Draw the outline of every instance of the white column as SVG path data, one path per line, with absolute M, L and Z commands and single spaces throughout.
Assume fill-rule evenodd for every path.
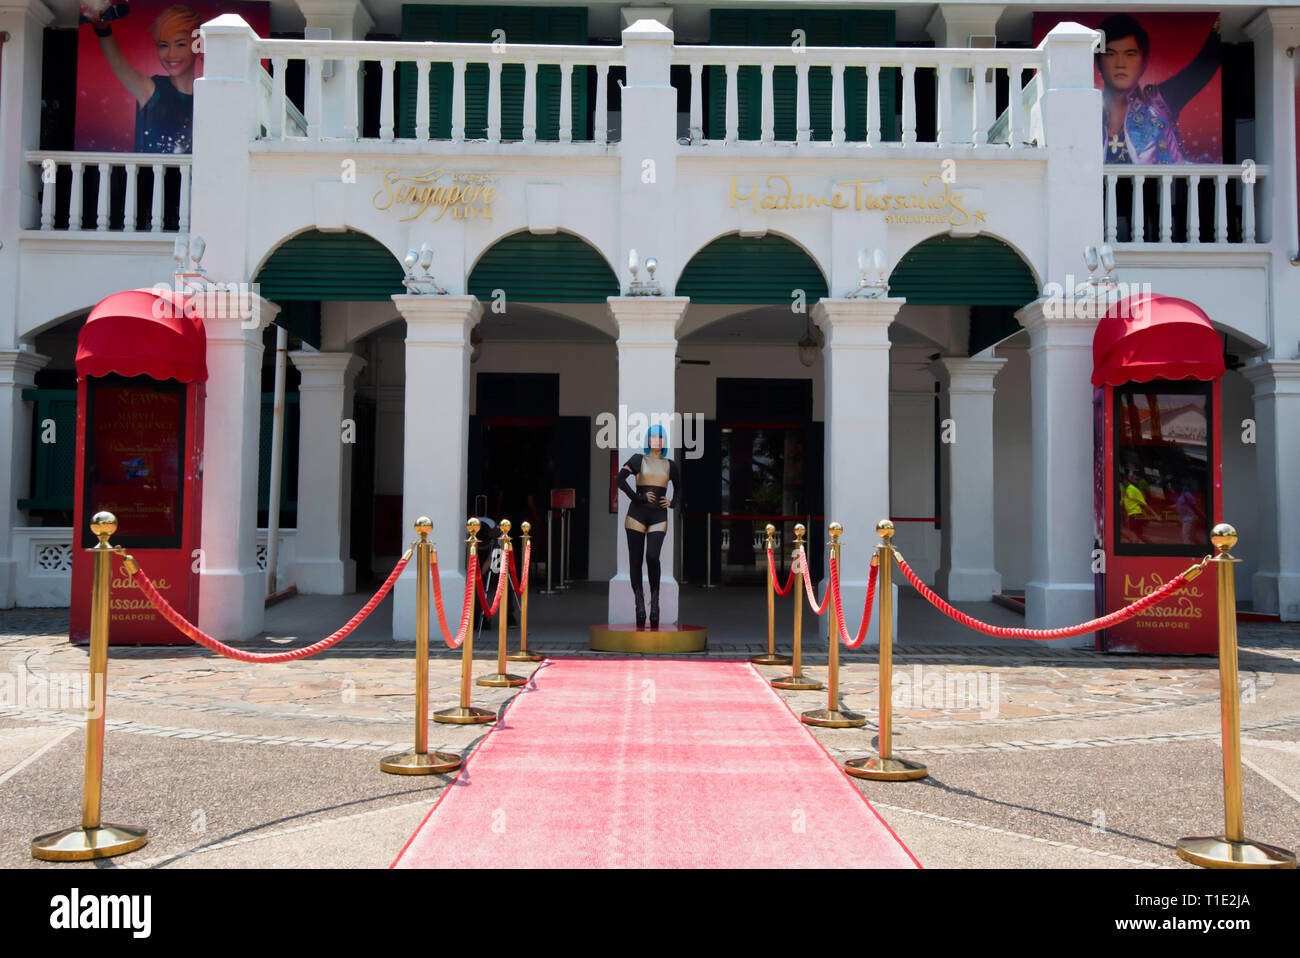
M 963 3 L 938 4 L 925 28 L 939 47 L 967 48 L 972 35 L 996 35 L 997 22 L 1005 8 L 1002 4 Z M 948 143 L 970 143 L 972 139 L 973 119 L 973 93 L 974 85 L 971 81 L 971 71 L 965 68 L 957 68 L 950 71 L 947 87 L 938 95 L 950 97 L 952 123 Z M 993 101 L 993 82 L 986 85 L 982 116 L 990 126 L 996 119 Z
M 35 374 L 49 361 L 49 357 L 25 350 L 2 350 L 0 354 L 0 449 L 9 450 L 6 464 L 0 467 L 0 502 L 3 506 L 0 528 L 0 608 L 11 608 L 15 602 L 15 586 L 18 557 L 13 555 L 13 529 L 26 524 L 16 502 L 30 493 L 29 485 L 32 418 L 31 405 L 22 400 L 22 389 L 33 387 Z M 75 433 L 55 436 L 56 441 L 70 445 L 76 442 Z
M 0 348 L 13 349 L 18 347 L 19 268 L 22 258 L 19 248 L 19 230 L 40 227 L 40 169 L 27 163 L 26 151 L 39 149 L 42 105 L 40 94 L 42 79 L 43 29 L 55 19 L 51 10 L 38 0 L 19 0 L 0 5 L 0 30 L 8 34 L 0 52 L 0 250 Z M 8 553 L 0 553 L 1 562 Z
M 253 264 L 245 262 L 248 240 L 249 196 L 254 175 L 251 169 L 249 144 L 257 126 L 256 97 L 261 94 L 254 75 L 255 64 L 253 43 L 257 36 L 245 21 L 235 14 L 223 14 L 203 25 L 204 73 L 194 84 L 192 181 L 191 196 L 191 232 L 204 238 L 208 247 L 203 266 L 211 276 L 245 276 Z
M 305 26 L 309 28 L 325 28 L 330 30 L 330 39 L 334 41 L 364 40 L 367 32 L 373 25 L 373 20 L 360 0 L 296 0 L 296 4 L 304 17 Z M 344 133 L 347 92 L 344 85 L 350 80 L 342 58 L 332 61 L 332 75 L 322 80 L 322 136 L 341 137 Z M 353 78 L 358 106 L 358 127 L 360 127 L 362 76 L 359 68 Z
M 459 623 L 465 578 L 465 561 L 469 387 L 470 332 L 480 319 L 482 308 L 476 296 L 394 294 L 393 299 L 406 322 L 402 530 L 406 539 L 415 540 L 414 521 L 423 514 L 433 519 L 433 540 L 437 544 L 444 609 L 449 625 Z M 395 640 L 415 639 L 415 565 L 411 562 L 394 589 L 393 631 Z
M 266 576 L 257 566 L 256 546 L 262 352 L 264 328 L 280 309 L 266 300 L 254 298 L 255 317 L 241 318 L 235 305 L 223 309 L 220 295 L 208 295 L 204 303 L 208 375 L 204 413 L 204 432 L 199 627 L 221 640 L 238 640 L 252 637 L 263 631 Z
M 344 440 L 343 423 L 352 416 L 354 378 L 366 363 L 350 352 L 319 352 L 302 350 L 288 354 L 301 374 L 299 393 L 299 434 L 297 520 L 292 581 L 300 593 L 338 595 L 355 591 L 355 562 L 350 558 L 351 445 Z
M 1033 628 L 1050 628 L 1076 624 L 1094 617 L 1094 580 L 1091 566 L 1095 529 L 1093 510 L 1094 471 L 1092 391 L 1092 339 L 1097 320 L 1084 318 L 1048 318 L 1058 305 L 1040 298 L 1015 314 L 1030 336 L 1029 356 L 1032 405 L 1032 578 L 1026 585 L 1026 624 Z M 1058 646 L 1080 645 L 1088 642 L 1087 636 L 1053 641 Z
M 1001 577 L 995 567 L 994 483 L 994 433 L 993 429 L 994 379 L 1007 360 L 951 357 L 938 360 L 929 367 L 944 388 L 940 394 L 942 495 L 941 560 L 936 579 L 938 589 L 950 601 L 988 601 L 993 593 L 1001 591 Z
M 844 526 L 840 563 L 841 596 L 844 603 L 846 625 L 852 632 L 857 629 L 865 600 L 870 559 L 879 540 L 874 529 L 877 521 L 890 515 L 889 474 L 889 327 L 905 300 L 901 298 L 874 299 L 823 299 L 814 306 L 811 316 L 824 333 L 825 501 L 826 524 L 836 520 Z M 867 644 L 879 643 L 878 614 L 873 613 Z M 830 615 L 822 617 L 821 629 L 825 635 Z M 827 548 L 823 543 L 810 543 L 810 549 Z
M 1300 498 L 1300 443 L 1295 436 L 1300 420 L 1300 359 L 1253 362 L 1240 370 L 1254 386 L 1256 438 L 1256 467 L 1261 538 L 1258 543 L 1242 542 L 1239 550 L 1249 550 L 1258 556 L 1259 567 L 1252 580 L 1253 603 L 1256 611 L 1279 614 L 1284 621 L 1300 621 Z M 1236 423 L 1223 423 L 1225 441 L 1241 427 Z M 1234 524 L 1234 517 L 1224 514 L 1224 521 Z
M 642 439 L 654 416 L 671 418 L 676 409 L 675 394 L 677 331 L 690 300 L 685 297 L 609 297 L 609 310 L 618 328 L 618 397 L 620 417 L 626 416 L 631 435 L 636 416 L 644 417 L 639 431 Z M 629 502 L 620 492 L 617 531 L 617 574 L 609 581 L 608 623 L 630 623 L 636 621 L 624 522 Z M 675 517 L 669 509 L 668 531 L 661 551 L 660 625 L 676 624 L 679 616 L 679 590 L 673 571 Z M 669 440 L 680 471 L 681 437 L 669 429 Z M 644 449 L 644 444 L 619 448 L 619 464 Z M 649 584 L 643 567 L 643 591 L 649 607 Z M 681 490 L 670 490 L 670 496 L 680 505 Z

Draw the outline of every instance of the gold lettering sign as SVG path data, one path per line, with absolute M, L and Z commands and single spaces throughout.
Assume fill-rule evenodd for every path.
M 409 212 L 401 221 L 412 221 L 428 211 L 434 223 L 450 213 L 454 219 L 467 219 L 491 220 L 493 205 L 498 195 L 495 177 L 488 174 L 467 173 L 438 169 L 421 174 L 408 176 L 394 169 L 383 172 L 381 188 L 372 197 L 372 206 L 381 211 L 392 209 Z
M 936 173 L 921 178 L 923 192 L 901 193 L 875 192 L 868 185 L 881 182 L 879 178 L 848 179 L 835 181 L 830 191 L 816 193 L 795 191 L 788 177 L 778 174 L 769 175 L 762 183 L 756 178 L 750 182 L 747 193 L 735 176 L 731 176 L 730 205 L 734 210 L 739 202 L 749 202 L 753 211 L 790 211 L 821 208 L 883 213 L 886 224 L 935 224 L 956 227 L 986 222 L 986 210 L 967 210 L 962 192 L 954 192 L 952 183 L 944 181 L 942 174 Z

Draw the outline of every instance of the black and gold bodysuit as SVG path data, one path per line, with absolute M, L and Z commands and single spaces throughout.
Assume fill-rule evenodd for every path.
M 667 509 L 674 504 L 668 496 L 668 484 L 672 482 L 674 497 L 679 493 L 680 481 L 677 466 L 672 460 L 648 454 L 633 454 L 618 475 L 618 485 L 631 500 L 625 520 L 625 527 L 630 559 L 629 576 L 636 600 L 639 625 L 642 614 L 642 559 L 647 569 L 652 603 L 651 610 L 652 627 L 658 624 L 658 596 L 660 581 L 660 553 L 667 530 Z M 656 498 L 656 503 L 649 503 L 646 496 L 652 492 Z M 632 488 L 630 478 L 636 476 L 636 489 Z

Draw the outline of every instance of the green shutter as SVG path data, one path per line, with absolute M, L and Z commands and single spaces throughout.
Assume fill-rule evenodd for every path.
M 257 275 L 261 296 L 273 302 L 304 300 L 388 300 L 394 293 L 403 293 L 403 269 L 397 259 L 379 242 L 359 232 L 325 233 L 311 230 L 291 238 L 276 249 Z
M 1032 272 L 1015 250 L 993 237 L 979 236 L 962 238 L 940 235 L 921 242 L 906 253 L 889 276 L 890 295 L 906 297 L 912 305 L 966 305 L 1020 307 L 1037 298 L 1038 293 Z
M 620 295 L 617 277 L 601 254 L 576 235 L 564 233 L 543 235 L 521 232 L 505 237 L 486 251 L 475 266 L 469 278 L 468 289 L 470 294 L 485 300 L 493 299 L 495 290 L 504 290 L 508 301 L 527 302 L 605 302 L 606 297 Z
M 795 29 L 804 29 L 808 46 L 863 46 L 886 47 L 895 45 L 893 11 L 752 11 L 712 10 L 711 15 L 711 44 L 725 46 L 747 45 L 789 46 Z M 778 66 L 773 71 L 774 138 L 793 141 L 797 132 L 797 78 L 794 66 Z M 761 72 L 756 65 L 738 70 L 739 139 L 758 140 L 761 134 Z M 864 68 L 845 68 L 845 125 L 847 141 L 866 141 L 867 76 Z M 832 76 L 829 67 L 812 67 L 809 72 L 811 139 L 828 142 L 831 135 L 831 102 Z M 723 67 L 708 68 L 710 139 L 721 139 L 725 134 L 726 77 Z M 895 70 L 882 70 L 880 77 L 882 139 L 894 140 Z
M 17 508 L 33 510 L 73 510 L 75 478 L 77 390 L 26 389 L 22 391 L 22 400 L 33 402 L 33 484 L 30 498 L 18 500 Z M 47 420 L 53 420 L 54 442 L 45 442 Z
M 402 40 L 489 43 L 496 28 L 505 31 L 506 44 L 536 43 L 587 44 L 586 8 L 481 7 L 407 4 L 403 6 Z M 541 64 L 536 75 L 536 137 L 542 141 L 557 141 L 559 134 L 559 105 L 562 80 L 559 65 Z M 489 79 L 486 63 L 471 63 L 466 65 L 465 100 L 465 138 L 486 139 Z M 521 141 L 525 75 L 523 64 L 505 63 L 501 75 L 501 139 Z M 453 67 L 449 64 L 434 64 L 430 70 L 430 138 L 449 139 L 451 135 Z M 398 136 L 414 137 L 416 115 L 416 72 L 414 64 L 404 63 L 398 67 Z M 574 124 L 572 134 L 574 141 L 590 138 L 586 112 L 588 67 L 574 67 L 571 78 Z
M 759 238 L 748 238 L 733 234 L 717 239 L 694 255 L 686 266 L 677 284 L 675 295 L 689 297 L 693 303 L 791 304 L 794 289 L 802 289 L 808 307 L 828 295 L 827 284 L 817 264 L 803 249 L 785 238 L 772 234 Z

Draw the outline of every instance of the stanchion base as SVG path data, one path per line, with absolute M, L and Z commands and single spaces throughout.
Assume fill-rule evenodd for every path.
M 409 752 L 387 756 L 379 761 L 381 771 L 393 774 L 415 775 L 424 774 L 436 774 L 454 771 L 462 765 L 462 757 L 453 753 L 436 751 L 423 753 Z
M 844 770 L 851 776 L 867 779 L 883 781 L 900 781 L 920 779 L 928 776 L 928 770 L 924 764 L 894 757 L 884 758 L 877 756 L 865 757 L 844 762 Z
M 800 720 L 806 724 L 823 727 L 859 727 L 865 725 L 867 719 L 864 715 L 847 711 L 833 710 L 823 708 L 802 713 Z
M 433 717 L 436 722 L 455 724 L 481 724 L 493 722 L 497 717 L 496 712 L 476 707 L 458 707 L 442 710 L 434 713 Z
M 89 829 L 78 826 L 39 836 L 31 842 L 31 853 L 35 859 L 48 861 L 80 861 L 112 857 L 134 851 L 145 845 L 147 841 L 147 832 L 144 828 L 108 824 Z
M 1201 867 L 1223 869 L 1245 868 L 1260 869 L 1297 869 L 1297 861 L 1295 853 L 1282 848 L 1248 840 L 1241 842 L 1230 841 L 1223 836 L 1210 837 L 1191 837 L 1179 839 L 1176 848 L 1178 856 L 1184 860 Z
M 650 654 L 668 654 L 702 652 L 707 648 L 707 628 L 696 625 L 664 625 L 655 629 L 645 628 L 637 629 L 633 623 L 590 625 L 589 649 L 593 651 Z
M 792 658 L 778 653 L 764 653 L 764 654 L 750 658 L 749 662 L 756 665 L 773 666 L 787 665 L 792 664 Z
M 476 680 L 476 685 L 484 687 L 515 687 L 525 685 L 528 680 L 523 677 L 507 673 L 493 673 Z
M 530 650 L 525 650 L 506 655 L 507 661 L 522 662 L 537 662 L 545 660 L 545 656 Z
M 804 691 L 820 690 L 824 688 L 823 684 L 808 676 L 801 673 L 800 675 L 790 675 L 771 680 L 772 687 L 785 690 Z

